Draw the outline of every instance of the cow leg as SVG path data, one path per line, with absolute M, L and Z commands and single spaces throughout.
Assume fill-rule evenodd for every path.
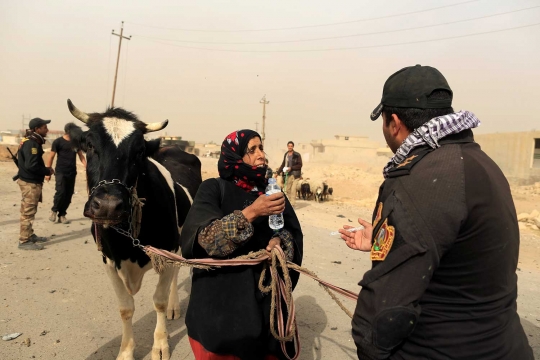
M 134 303 L 133 296 L 129 294 L 125 287 L 125 286 L 118 274 L 113 261 L 107 259 L 107 264 L 105 265 L 106 271 L 112 283 L 117 296 L 121 318 L 123 323 L 122 340 L 120 350 L 116 360 L 133 360 L 133 354 L 135 346 L 135 342 L 133 336 L 132 319 L 134 312 Z
M 168 333 L 166 327 L 166 312 L 168 305 L 168 299 L 170 294 L 171 284 L 176 269 L 177 274 L 177 269 L 169 267 L 163 271 L 163 273 L 159 275 L 158 283 L 153 298 L 155 311 L 156 309 L 157 321 L 154 336 L 154 343 L 152 349 L 152 360 L 169 360 L 170 358 L 168 339 Z
M 178 267 L 173 267 L 173 277 L 171 283 L 167 311 L 167 319 L 171 320 L 180 318 L 180 304 L 178 295 L 177 282 L 178 277 L 179 269 Z

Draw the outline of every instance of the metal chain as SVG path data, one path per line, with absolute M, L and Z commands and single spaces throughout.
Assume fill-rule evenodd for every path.
M 90 195 L 92 195 L 95 190 L 100 187 L 106 185 L 111 184 L 120 185 L 124 186 L 127 190 L 131 192 L 133 187 L 129 187 L 120 180 L 118 179 L 112 179 L 111 181 L 105 180 L 103 180 L 99 181 L 97 185 L 93 187 L 90 191 Z
M 144 250 L 144 246 L 142 246 L 139 239 L 133 237 L 131 233 L 132 227 L 132 217 L 133 213 L 132 200 L 132 196 L 129 196 L 129 206 L 131 210 L 128 219 L 128 231 L 116 226 L 111 226 L 114 230 L 120 234 L 129 238 L 132 240 L 133 247 L 138 247 Z M 129 192 L 131 194 L 132 194 L 133 186 L 129 187 L 120 180 L 118 179 L 113 179 L 110 181 L 106 180 L 102 180 L 98 182 L 98 184 L 91 189 L 89 196 L 92 195 L 95 190 L 100 187 L 108 184 L 121 185 L 125 187 Z
M 124 230 L 120 228 L 115 226 L 111 226 L 111 228 L 112 228 L 120 234 L 125 236 L 131 239 L 132 241 L 133 247 L 138 247 L 142 249 L 144 249 L 144 247 L 145 246 L 141 245 L 140 240 L 133 237 L 130 232 Z

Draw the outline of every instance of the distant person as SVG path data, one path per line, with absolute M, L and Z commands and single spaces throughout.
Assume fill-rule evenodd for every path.
M 402 69 L 390 76 L 384 85 L 382 99 L 371 115 L 371 120 L 376 120 L 382 113 L 382 132 L 394 156 L 382 170 L 385 179 L 381 187 L 371 223 L 358 219 L 364 229 L 355 233 L 347 231 L 348 224 L 340 231 L 349 248 L 370 253 L 373 268 L 365 273 L 360 283 L 361 289 L 352 322 L 352 332 L 359 359 L 397 359 L 402 360 L 431 359 L 533 360 L 533 354 L 517 312 L 517 268 L 520 238 L 516 213 L 508 182 L 498 166 L 485 154 L 474 140 L 472 129 L 481 123 L 470 111 L 454 111 L 452 107 L 453 93 L 443 75 L 435 68 L 417 65 Z
M 296 200 L 296 190 L 297 184 L 301 177 L 302 162 L 302 158 L 300 154 L 294 150 L 294 142 L 290 140 L 287 144 L 288 151 L 285 154 L 281 165 L 277 171 L 278 175 L 283 175 L 284 184 L 285 188 L 285 192 L 292 206 L 295 206 Z
M 45 176 L 49 176 L 55 173 L 51 167 L 46 167 L 43 160 L 43 150 L 42 146 L 45 142 L 45 138 L 49 130 L 47 126 L 51 121 L 35 118 L 29 121 L 29 128 L 19 147 L 18 154 L 19 178 L 18 183 L 22 194 L 20 224 L 20 235 L 18 248 L 24 250 L 40 250 L 44 248 L 40 243 L 45 243 L 48 239 L 44 237 L 40 237 L 34 234 L 33 225 L 39 202 L 42 202 L 42 187 Z
M 86 160 L 82 150 L 76 148 L 71 141 L 71 137 L 77 135 L 77 133 L 82 133 L 82 129 L 70 121 L 64 128 L 65 134 L 61 137 L 53 141 L 49 158 L 46 165 L 50 168 L 57 153 L 58 155 L 55 171 L 55 188 L 56 192 L 54 196 L 53 205 L 49 218 L 50 222 L 55 222 L 58 214 L 58 222 L 64 224 L 70 223 L 66 218 L 67 210 L 71 202 L 72 196 L 74 192 L 75 182 L 77 173 L 76 164 L 76 156 L 77 154 L 82 164 L 86 167 Z M 50 175 L 45 177 L 48 182 L 50 179 Z

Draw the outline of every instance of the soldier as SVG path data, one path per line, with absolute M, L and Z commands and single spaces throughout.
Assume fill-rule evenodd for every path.
M 38 118 L 30 120 L 26 136 L 22 141 L 18 151 L 19 180 L 18 181 L 22 194 L 20 224 L 20 235 L 18 248 L 25 250 L 40 250 L 44 248 L 40 243 L 46 242 L 48 238 L 35 236 L 32 225 L 37 211 L 38 203 L 42 201 L 42 187 L 45 176 L 54 174 L 54 170 L 50 167 L 46 167 L 43 160 L 43 150 L 42 146 L 45 142 L 45 138 L 49 130 L 47 126 L 51 121 Z
M 74 191 L 77 172 L 76 165 L 76 156 L 78 156 L 82 164 L 86 167 L 86 160 L 82 151 L 76 148 L 74 142 L 71 141 L 72 137 L 82 134 L 82 129 L 71 122 L 64 126 L 65 134 L 61 137 L 57 138 L 52 144 L 50 155 L 47 162 L 47 166 L 51 167 L 56 154 L 58 154 L 55 171 L 56 183 L 55 187 L 56 191 L 53 202 L 53 206 L 50 213 L 49 220 L 54 223 L 58 217 L 58 222 L 62 224 L 68 224 L 69 222 L 66 218 L 66 214 L 72 198 Z M 51 176 L 46 176 L 45 179 L 48 183 Z
M 432 359 L 514 359 L 533 360 L 533 355 L 516 310 L 517 286 L 516 270 L 519 252 L 519 233 L 516 213 L 508 183 L 500 169 L 476 144 L 471 130 L 481 122 L 469 111 L 454 112 L 451 105 L 453 93 L 443 75 L 435 68 L 417 65 L 397 71 L 385 83 L 381 102 L 370 116 L 375 121 L 382 113 L 382 129 L 386 142 L 395 155 L 383 170 L 385 180 L 380 189 L 372 223 L 358 219 L 364 230 L 355 233 L 347 231 L 347 225 L 340 231 L 349 248 L 369 252 L 373 268 L 364 274 L 361 290 L 352 323 L 353 335 L 359 359 Z

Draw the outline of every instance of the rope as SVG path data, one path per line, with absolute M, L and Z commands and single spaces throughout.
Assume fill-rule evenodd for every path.
M 143 201 L 147 199 L 137 197 L 139 196 L 137 194 L 136 186 L 132 188 L 131 203 L 132 208 L 131 221 L 131 233 L 133 238 L 137 238 L 140 232 L 142 221 L 142 208 L 144 204 Z
M 352 319 L 352 314 L 330 290 L 334 291 L 352 300 L 358 300 L 358 294 L 331 284 L 317 277 L 315 273 L 305 268 L 286 260 L 283 250 L 277 245 L 270 254 L 264 249 L 231 259 L 218 260 L 210 258 L 200 259 L 186 259 L 180 255 L 150 246 L 144 246 L 143 250 L 150 257 L 153 267 L 157 273 L 161 274 L 167 266 L 176 266 L 181 267 L 186 266 L 209 270 L 226 266 L 250 266 L 264 264 L 258 283 L 259 290 L 266 294 L 270 293 L 271 297 L 270 322 L 270 330 L 272 334 L 280 343 L 284 354 L 290 360 L 294 360 L 298 358 L 300 351 L 300 346 L 296 323 L 294 302 L 292 295 L 292 281 L 289 274 L 290 269 L 296 271 L 317 281 L 320 285 L 347 315 Z M 287 354 L 285 343 L 294 340 L 295 355 L 291 357 Z M 268 268 L 270 269 L 270 285 L 264 286 Z M 287 312 L 287 318 L 285 322 L 282 306 L 282 300 L 285 304 Z M 282 270 L 280 275 L 278 265 Z

